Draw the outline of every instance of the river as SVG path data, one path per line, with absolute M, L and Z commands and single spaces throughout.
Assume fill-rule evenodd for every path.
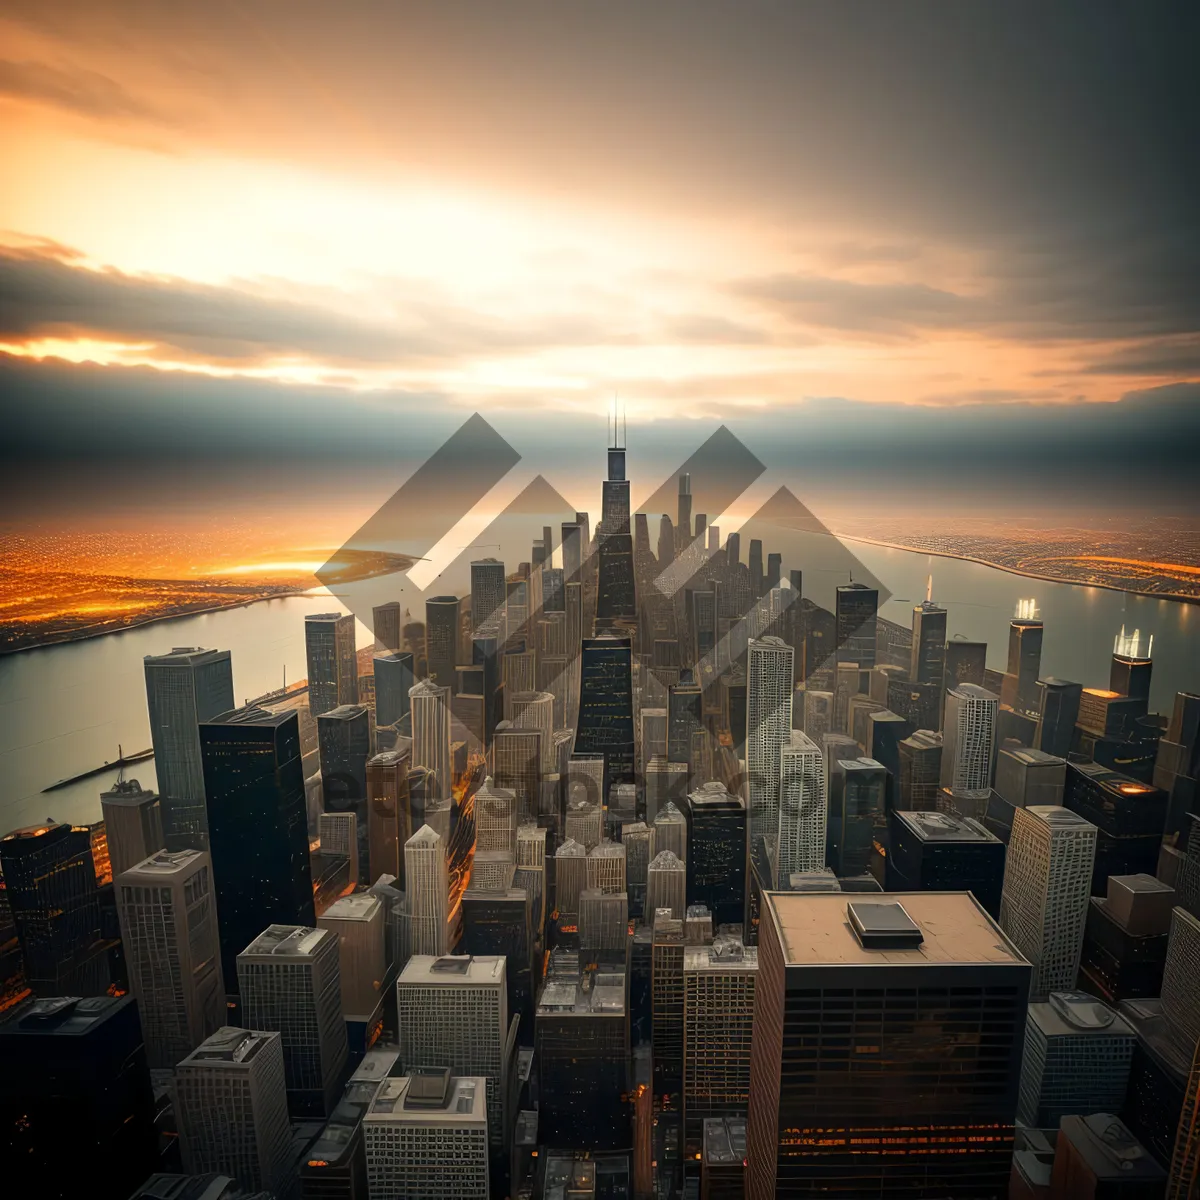
M 99 795 L 116 777 L 115 769 L 45 795 L 40 792 L 48 784 L 116 757 L 118 743 L 131 752 L 150 745 L 142 659 L 179 645 L 231 650 L 235 695 L 240 702 L 273 689 L 305 675 L 304 615 L 337 607 L 324 593 L 288 597 L 154 624 L 93 639 L 20 652 L 0 659 L 0 832 L 47 819 L 83 822 L 99 819 Z M 949 609 L 949 632 L 989 643 L 989 666 L 1004 669 L 1009 623 L 1017 598 L 1037 598 L 1046 627 L 1041 673 L 1106 687 L 1113 636 L 1122 624 L 1155 635 L 1153 708 L 1168 714 L 1176 691 L 1200 689 L 1200 606 L 1071 584 L 1033 580 L 978 563 L 853 542 L 853 555 L 896 597 L 881 607 L 881 614 L 899 623 L 910 624 L 912 603 L 924 598 L 927 575 L 933 573 L 935 598 Z M 825 604 L 824 585 L 820 569 L 805 571 L 805 592 Z M 127 770 L 147 788 L 156 784 L 152 759 Z M 370 631 L 359 625 L 359 644 L 369 643 Z

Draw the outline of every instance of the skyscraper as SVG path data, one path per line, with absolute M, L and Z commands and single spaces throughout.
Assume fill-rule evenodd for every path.
M 693 734 L 703 727 L 702 692 L 701 686 L 695 682 L 692 670 L 684 667 L 680 672 L 679 682 L 668 687 L 668 698 L 665 751 L 668 761 L 678 763 L 689 763 Z
M 52 823 L 15 830 L 0 838 L 0 868 L 29 986 L 38 997 L 96 996 L 106 992 L 111 980 L 106 946 L 101 937 L 100 899 L 88 828 Z
M 355 619 L 352 614 L 325 613 L 306 615 L 305 630 L 308 676 L 309 711 L 314 718 L 342 704 L 358 704 L 356 636 Z M 231 695 L 227 708 L 234 707 Z
M 338 1101 L 348 1053 L 346 1025 L 342 1015 L 338 937 L 333 931 L 302 926 L 271 924 L 237 956 L 242 1018 L 246 1027 L 280 1034 L 288 1109 L 296 1117 L 330 1115 Z
M 682 912 L 675 913 L 665 905 L 650 909 L 653 913 L 651 961 L 651 1015 L 653 1074 L 656 1092 L 666 1095 L 680 1091 L 683 1083 L 684 1041 L 684 980 L 683 973 L 685 946 Z
M 671 801 L 662 807 L 654 818 L 655 844 L 656 851 L 669 850 L 681 861 L 685 861 L 687 856 L 688 834 L 686 818 L 683 812 Z M 685 803 L 685 796 L 680 802 Z
M 557 769 L 554 739 L 554 697 L 550 692 L 529 691 L 509 696 L 509 711 L 511 724 L 516 729 L 537 731 L 540 735 L 540 767 L 543 775 L 553 774 Z
M 117 780 L 108 791 L 101 794 L 101 806 L 112 870 L 114 879 L 121 873 L 164 847 L 165 841 L 163 833 L 161 803 L 156 792 L 143 790 L 137 780 Z
M 415 682 L 413 655 L 406 651 L 389 651 L 376 654 L 373 659 L 375 684 L 375 722 L 378 727 L 393 725 L 410 713 L 409 694 Z
M 887 849 L 887 773 L 881 763 L 866 757 L 839 760 L 829 791 L 828 854 L 830 864 L 838 876 L 859 876 L 867 873 L 878 874 L 881 867 L 879 848 Z
M 115 877 L 114 886 L 130 989 L 138 1004 L 148 1063 L 152 1068 L 170 1069 L 225 1022 L 225 993 L 222 979 L 215 899 L 208 852 L 187 850 L 178 852 L 158 851 Z
M 582 650 L 579 718 L 575 744 L 575 753 L 604 753 L 608 785 L 633 781 L 635 771 L 631 647 L 630 638 L 609 633 L 583 640 Z
M 1037 719 L 1034 746 L 1041 751 L 1065 759 L 1071 750 L 1082 694 L 1082 685 L 1050 677 L 1038 681 L 1038 696 Z
M 946 647 L 945 674 L 945 686 L 947 690 L 957 687 L 964 683 L 971 683 L 982 686 L 984 682 L 986 667 L 987 644 L 955 637 L 949 640 Z
M 1030 967 L 969 893 L 896 893 L 878 901 L 849 901 L 843 893 L 766 893 L 760 927 L 749 1103 L 747 1196 L 754 1200 L 783 1196 L 830 1195 L 995 1197 L 1007 1194 Z M 961 1023 L 963 1028 L 988 1028 L 987 1038 L 972 1038 L 956 1047 L 953 1070 L 946 1070 L 945 1028 Z M 821 1036 L 834 1022 L 845 1032 L 837 1038 Z M 882 1002 L 892 994 L 906 996 L 903 1005 Z
M 440 687 L 428 678 L 417 683 L 409 693 L 413 732 L 412 763 L 414 767 L 428 767 L 433 773 L 434 792 L 428 799 L 447 800 L 451 797 L 452 779 L 450 755 L 450 691 L 448 687 Z
M 199 724 L 235 707 L 230 652 L 178 647 L 166 655 L 145 657 L 144 664 L 150 725 L 161 804 L 165 843 L 169 849 L 208 849 L 204 783 L 200 747 Z
M 385 874 L 397 877 L 402 891 L 404 886 L 404 861 L 402 847 L 411 835 L 411 808 L 408 782 L 411 762 L 411 741 L 407 741 L 399 748 L 378 754 L 368 760 L 366 768 L 369 859 L 368 878 L 373 881 Z
M 380 898 L 367 891 L 339 897 L 318 917 L 318 926 L 333 933 L 338 938 L 341 1011 L 347 1023 L 368 1027 L 374 1024 L 384 998 L 382 991 L 387 973 L 385 949 L 385 911 Z
M 964 820 L 939 811 L 897 811 L 890 814 L 890 840 L 885 866 L 887 891 L 970 891 L 993 919 L 999 915 L 1005 863 L 1005 846 L 977 821 Z
M 6 1166 L 5 1193 L 54 1198 L 88 1195 L 98 1200 L 126 1200 L 148 1175 L 160 1167 L 154 1097 L 134 998 L 99 996 L 83 999 L 68 997 L 38 999 L 0 1023 L 0 1126 Z
M 779 638 L 768 637 L 749 641 L 748 674 L 746 762 L 749 781 L 751 836 L 776 836 L 778 828 L 778 812 L 781 753 L 792 734 L 793 666 L 793 650 Z
M 861 583 L 850 583 L 836 587 L 836 628 L 837 662 L 842 663 L 856 663 L 862 670 L 874 667 L 876 660 L 876 630 L 879 595 L 878 590 Z
M 386 652 L 398 652 L 402 644 L 402 611 L 399 602 L 393 601 L 374 607 L 372 613 L 373 621 L 372 625 L 375 645 L 378 651 Z
M 578 914 L 580 896 L 587 886 L 586 847 L 568 836 L 558 847 L 554 857 L 556 900 L 556 907 L 559 915 Z
M 356 816 L 359 841 L 358 858 L 365 862 L 369 853 L 366 766 L 370 753 L 371 734 L 369 712 L 363 705 L 341 705 L 317 716 L 319 755 L 325 811 L 336 813 L 352 813 Z
M 543 777 L 542 768 L 543 758 L 542 745 L 548 731 L 534 727 L 519 728 L 511 721 L 503 721 L 496 727 L 492 750 L 492 772 L 497 786 L 512 792 L 516 799 L 519 816 L 526 819 L 537 817 L 540 784 Z M 547 714 L 535 708 L 526 716 L 531 722 Z M 541 694 L 527 692 L 520 694 L 529 697 Z
M 950 689 L 947 695 L 941 767 L 941 784 L 957 796 L 986 796 L 991 787 L 995 741 L 995 727 L 998 699 L 995 694 L 976 684 L 962 684 Z
M 927 729 L 920 729 L 898 744 L 899 767 L 896 808 L 915 811 L 935 811 L 940 783 L 943 742 L 942 735 Z
M 1030 1002 L 1044 1001 L 1052 991 L 1072 991 L 1078 973 L 1096 845 L 1096 827 L 1064 808 L 1053 805 L 1015 809 L 1011 838 L 1008 844 L 999 924 L 1033 966 Z
M 1061 805 L 1067 766 L 1062 758 L 1025 747 L 1001 748 L 996 755 L 995 791 L 1011 804 L 1022 807 L 1042 804 Z
M 651 861 L 648 867 L 646 913 L 655 913 L 660 909 L 669 910 L 673 917 L 682 921 L 686 911 L 686 865 L 670 850 L 660 850 Z
M 409 935 L 407 943 L 412 954 L 441 955 L 449 950 L 449 879 L 443 839 L 426 823 L 413 835 L 404 846 Z
M 399 1078 L 384 1079 L 363 1120 L 369 1196 L 409 1200 L 436 1195 L 441 1200 L 485 1200 L 489 1195 L 488 1123 L 482 1078 L 455 1077 L 446 1069 L 418 1068 Z
M 220 1029 L 175 1067 L 175 1109 L 185 1169 L 191 1174 L 215 1172 L 231 1175 L 246 1191 L 265 1191 L 286 1195 L 291 1185 L 292 1157 L 280 1034 L 225 1027 Z
M 740 796 L 731 794 L 721 782 L 711 781 L 685 798 L 687 847 L 686 851 L 687 903 L 705 905 L 711 911 L 714 924 L 742 924 L 745 920 L 745 886 L 748 846 L 747 816 L 744 803 Z
M 460 603 L 457 596 L 436 596 L 426 600 L 426 643 L 427 677 L 436 685 L 453 691 L 456 682 L 455 673 L 459 635 Z
M 908 678 L 914 682 L 934 684 L 940 689 L 945 675 L 946 649 L 947 613 L 945 609 L 928 600 L 914 607 L 912 625 L 912 653 Z
M 473 629 L 477 630 L 502 611 L 506 598 L 506 574 L 503 562 L 491 557 L 472 562 L 470 567 L 471 587 L 471 621 Z
M 398 977 L 396 994 L 401 1060 L 406 1063 L 426 1063 L 448 1066 L 454 1074 L 486 1077 L 489 1137 L 493 1144 L 501 1144 L 504 1136 L 502 1115 L 507 1084 L 509 1023 L 505 959 L 501 957 L 448 956 L 434 957 L 414 953 Z
M 782 747 L 777 856 L 779 877 L 784 880 L 794 872 L 817 871 L 825 866 L 828 802 L 824 758 L 820 747 L 804 732 L 793 731 L 789 742 Z
M 1014 618 L 1010 624 L 1007 669 L 1006 674 L 1013 679 L 1010 706 L 1017 711 L 1036 717 L 1039 709 L 1038 681 L 1040 674 L 1041 653 L 1044 630 L 1042 620 L 1035 618 Z
M 237 991 L 236 956 L 270 923 L 314 925 L 315 915 L 307 829 L 304 778 L 296 711 L 275 713 L 249 706 L 223 714 L 201 725 L 200 732 L 221 953 L 222 975 L 227 991 Z

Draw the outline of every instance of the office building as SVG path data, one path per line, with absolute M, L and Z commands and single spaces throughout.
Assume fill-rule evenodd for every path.
M 749 644 L 747 675 L 748 683 L 746 761 L 749 789 L 750 824 L 752 836 L 776 837 L 778 828 L 778 804 L 782 747 L 790 740 L 792 729 L 793 671 L 794 651 L 779 638 L 751 639 Z
M 1110 876 L 1107 881 L 1107 895 L 1090 899 L 1079 976 L 1081 986 L 1114 1004 L 1123 1000 L 1157 997 L 1161 994 L 1171 916 L 1176 896 L 1175 890 L 1151 875 Z
M 945 609 L 928 600 L 914 607 L 912 622 L 912 651 L 908 674 L 909 681 L 927 684 L 934 684 L 940 689 L 945 678 L 947 613 Z
M 385 652 L 398 652 L 402 645 L 402 630 L 403 618 L 401 606 L 398 602 L 392 601 L 372 608 L 372 630 L 376 649 Z
M 945 689 L 950 690 L 968 682 L 983 687 L 986 668 L 987 644 L 955 637 L 948 640 L 946 648 Z
M 208 849 L 204 782 L 198 725 L 235 707 L 230 652 L 180 647 L 165 655 L 145 657 L 144 663 L 149 719 L 166 846 L 171 849 Z
M 603 839 L 590 849 L 586 861 L 586 878 L 587 888 L 606 893 L 626 893 L 626 853 L 624 845 L 620 842 Z
M 687 822 L 683 812 L 672 803 L 668 802 L 658 813 L 654 819 L 655 843 L 656 853 L 668 849 L 682 861 L 686 861 L 688 838 Z
M 366 767 L 369 879 L 374 880 L 383 875 L 396 876 L 403 891 L 405 878 L 404 860 L 402 848 L 412 832 L 409 781 L 411 761 L 411 741 L 406 739 L 401 747 L 379 753 L 368 760 Z
M 1065 759 L 1071 750 L 1082 697 L 1082 685 L 1048 676 L 1038 681 L 1038 703 L 1034 742 L 1034 747 L 1044 752 Z
M 1095 763 L 1072 762 L 1065 765 L 1065 785 L 1062 804 L 1097 827 L 1096 855 L 1092 881 L 1092 895 L 1104 895 L 1109 877 L 1139 874 L 1155 875 L 1167 814 L 1168 798 L 1166 793 L 1149 784 Z
M 426 1067 L 411 1070 L 407 1076 L 384 1079 L 362 1121 L 370 1197 L 392 1200 L 421 1200 L 435 1196 L 442 1200 L 487 1200 L 489 1194 L 488 1115 L 484 1101 L 485 1082 L 482 1078 L 455 1076 L 449 1070 Z
M 296 1118 L 331 1115 L 340 1095 L 348 1052 L 346 1025 L 342 1017 L 339 939 L 331 930 L 273 923 L 252 940 L 237 957 L 242 1020 L 247 1028 L 279 1033 L 288 1109 Z
M 114 887 L 130 991 L 137 1000 L 148 1064 L 154 1069 L 169 1069 L 225 1023 L 225 999 L 210 860 L 206 851 L 159 851 L 115 877 Z
M 685 1133 L 692 1141 L 700 1134 L 700 1123 L 715 1116 L 745 1116 L 749 1100 L 752 1029 L 758 961 L 756 947 L 745 948 L 740 938 L 719 934 L 710 945 L 686 945 L 684 950 L 683 1095 Z
M 579 795 L 575 795 L 568 802 L 565 813 L 564 832 L 566 838 L 577 842 L 590 851 L 599 844 L 603 835 L 604 823 L 604 816 L 602 808 Z
M 1048 1194 L 1070 1200 L 1087 1198 L 1118 1197 L 1134 1200 L 1156 1200 L 1163 1195 L 1165 1172 L 1127 1126 L 1111 1113 L 1104 1112 L 1083 1116 L 1068 1116 L 1063 1119 L 1056 1144 Z
M 557 847 L 554 859 L 556 895 L 555 905 L 559 915 L 578 914 L 579 898 L 587 886 L 587 850 L 584 845 L 569 837 Z
M 1004 877 L 1005 845 L 978 822 L 936 812 L 894 810 L 890 815 L 890 842 L 886 863 L 886 891 L 970 891 L 989 915 L 998 919 Z
M 222 714 L 200 726 L 200 731 L 223 980 L 229 992 L 237 988 L 236 956 L 270 923 L 314 925 L 315 913 L 308 840 L 304 777 L 296 711 L 275 713 L 249 706 Z
M 684 1027 L 684 987 L 683 968 L 686 945 L 683 922 L 666 907 L 653 910 L 651 954 L 651 1020 L 654 1091 L 662 1095 L 680 1092 L 683 1084 Z
M 516 799 L 518 812 L 523 820 L 539 815 L 539 797 L 542 772 L 544 730 L 516 727 L 513 722 L 505 720 L 496 725 L 492 750 L 492 773 L 497 786 L 513 792 Z
M 40 998 L 0 1022 L 0 1117 L 6 1166 L 6 1191 L 46 1197 L 86 1195 L 104 1200 L 124 1200 L 159 1164 L 153 1093 L 135 1001 L 130 997 Z
M 513 729 L 539 733 L 540 769 L 544 775 L 553 774 L 557 769 L 554 736 L 554 719 L 555 697 L 549 692 L 529 691 L 508 695 L 509 719 Z
M 898 744 L 898 771 L 896 807 L 904 810 L 931 812 L 935 810 L 940 783 L 943 742 L 941 733 L 926 729 L 919 729 Z
M 703 1123 L 700 1182 L 700 1200 L 742 1200 L 745 1195 L 747 1156 L 746 1121 L 744 1117 L 707 1118 Z
M 1007 668 L 1006 674 L 1011 683 L 1007 684 L 1012 695 L 1004 697 L 1009 706 L 1017 712 L 1036 717 L 1039 711 L 1040 701 L 1038 682 L 1040 675 L 1041 654 L 1044 630 L 1042 621 L 1036 618 L 1015 618 L 1010 622 Z
M 435 596 L 426 600 L 426 656 L 427 666 L 426 677 L 437 686 L 453 692 L 455 685 L 455 669 L 458 659 L 460 612 L 460 602 L 457 596 Z
M 362 705 L 342 705 L 317 716 L 319 756 L 325 812 L 354 813 L 360 843 L 358 856 L 365 860 L 369 854 L 366 764 L 371 755 L 371 730 L 368 709 Z
M 1136 1039 L 1134 1029 L 1105 1002 L 1081 991 L 1051 992 L 1048 1001 L 1029 1005 L 1017 1116 L 1023 1124 L 1036 1128 L 1056 1128 L 1064 1116 L 1119 1112 L 1124 1101 Z
M 439 687 L 431 679 L 423 679 L 415 685 L 409 692 L 413 738 L 412 751 L 412 766 L 425 767 L 433 772 L 434 791 L 427 799 L 445 801 L 451 798 L 452 776 L 450 749 L 451 708 L 450 703 L 451 695 L 448 687 Z
M 624 823 L 621 827 L 621 841 L 626 850 L 626 886 L 631 916 L 641 916 L 643 912 L 648 875 L 648 866 L 654 855 L 654 829 L 642 821 Z
M 827 849 L 828 861 L 837 876 L 878 875 L 882 870 L 882 859 L 887 847 L 887 774 L 882 765 L 870 758 L 840 759 L 830 781 Z
M 681 668 L 679 682 L 668 687 L 667 725 L 666 730 L 666 754 L 668 761 L 676 763 L 689 763 L 691 754 L 692 738 L 695 732 L 703 727 L 703 695 L 701 685 L 695 681 L 691 668 Z M 661 748 L 655 747 L 652 753 L 662 753 Z
M 1167 1200 L 1191 1200 L 1200 1188 L 1200 1043 L 1198 1043 L 1193 1059 L 1184 1096 L 1184 1100 L 1172 1157 L 1166 1194 Z
M 1188 1048 L 1200 1041 L 1200 920 L 1183 908 L 1176 907 L 1172 913 L 1161 995 L 1162 1013 L 1174 1035 Z
M 101 807 L 113 878 L 165 847 L 160 799 L 154 791 L 144 790 L 137 780 L 117 780 L 109 790 L 101 794 Z
M 1073 990 L 1078 972 L 1096 847 L 1096 827 L 1066 808 L 1051 806 L 1014 809 L 1011 838 L 1008 843 L 999 922 L 1006 934 L 1032 965 L 1030 1003 L 1044 1001 L 1051 992 Z
M 493 557 L 471 562 L 470 569 L 471 595 L 471 622 L 474 629 L 478 630 L 503 611 L 507 593 L 506 574 L 503 562 Z
M 650 862 L 647 873 L 646 913 L 655 913 L 660 909 L 668 909 L 674 918 L 682 921 L 686 910 L 686 865 L 670 850 L 660 850 Z M 658 845 L 658 832 L 656 827 L 655 841 Z
M 408 946 L 413 955 L 443 955 L 449 951 L 449 875 L 444 840 L 430 825 L 424 824 L 407 842 L 404 849 L 407 905 Z
M 342 1015 L 348 1023 L 370 1024 L 382 1001 L 382 988 L 386 973 L 385 950 L 385 913 L 381 900 L 368 892 L 343 896 L 330 905 L 318 919 L 318 926 L 335 934 L 338 938 Z
M 496 786 L 491 776 L 487 776 L 475 795 L 474 802 L 476 845 L 476 852 L 499 851 L 515 856 L 517 847 L 518 829 L 518 809 L 516 795 L 512 790 Z
M 994 693 L 974 684 L 962 684 L 949 690 L 946 699 L 941 770 L 941 784 L 957 796 L 986 796 L 992 781 L 998 699 Z
M 626 953 L 599 952 L 585 962 L 579 955 L 552 953 L 538 1003 L 535 1021 L 535 1051 L 539 1069 L 538 1139 L 544 1146 L 602 1151 L 629 1149 L 631 1143 L 629 1059 L 630 1047 Z
M 593 638 L 585 638 L 582 643 L 579 717 L 575 745 L 575 753 L 604 754 L 608 784 L 634 781 L 635 762 L 630 638 L 613 634 L 603 634 Z
M 580 893 L 578 917 L 579 948 L 584 952 L 599 950 L 623 951 L 628 940 L 629 907 L 626 891 L 608 892 L 593 888 L 588 888 Z
M 409 694 L 415 683 L 413 655 L 409 652 L 397 650 L 374 654 L 373 662 L 375 685 L 375 721 L 377 728 L 393 725 L 409 716 L 410 708 Z
M 1034 748 L 1019 746 L 1001 748 L 996 755 L 995 789 L 1008 803 L 1018 807 L 1038 805 L 1061 805 L 1063 801 L 1063 788 L 1067 770 L 1065 759 Z
M 782 879 L 793 873 L 820 870 L 825 864 L 828 803 L 824 760 L 821 748 L 804 732 L 793 731 L 789 742 L 782 747 L 777 852 L 777 870 Z
M 742 798 L 729 792 L 723 783 L 712 781 L 687 796 L 684 802 L 685 809 L 687 901 L 689 905 L 704 905 L 711 913 L 714 924 L 741 924 L 745 919 L 745 884 L 748 849 L 747 814 Z
M 688 763 L 671 763 L 665 756 L 656 756 L 648 760 L 645 773 L 646 820 L 653 823 L 659 814 L 669 805 L 676 807 L 681 804 L 687 791 L 689 776 Z
M 489 1135 L 493 1145 L 503 1144 L 504 1134 L 502 1115 L 508 1081 L 510 1037 L 505 958 L 496 957 L 412 955 L 397 980 L 397 1008 L 401 1061 L 411 1064 L 443 1064 L 459 1075 L 485 1077 Z
M 509 1013 L 520 1019 L 520 1028 L 531 1036 L 534 998 L 533 981 L 534 938 L 541 938 L 540 912 L 535 926 L 531 912 L 534 896 L 522 882 L 495 889 L 484 889 L 473 877 L 462 898 L 462 928 L 461 953 L 476 957 L 503 957 L 506 962 L 506 982 Z M 536 904 L 541 905 L 541 891 L 539 887 Z M 523 880 L 530 873 L 526 870 L 522 875 Z
M 835 893 L 766 893 L 765 897 L 759 939 L 748 1127 L 747 1197 L 760 1200 L 782 1195 L 993 1197 L 1007 1195 L 1030 967 L 969 893 L 897 893 L 873 902 Z M 952 1070 L 947 1068 L 945 1028 L 988 1028 L 987 1038 L 970 1038 L 957 1047 Z M 820 1036 L 835 1024 L 845 1030 L 837 1038 Z M 884 1003 L 892 994 L 906 996 L 903 1004 Z M 929 1156 L 931 1144 L 946 1153 Z
M 878 590 L 861 583 L 851 583 L 836 587 L 836 638 L 838 663 L 857 664 L 862 670 L 874 667 L 876 660 L 876 627 L 878 608 Z
M 50 823 L 15 830 L 0 838 L 0 871 L 23 962 L 26 981 L 37 997 L 102 995 L 108 988 L 111 980 L 107 946 L 102 936 L 101 900 L 88 827 Z
M 305 619 L 305 633 L 308 676 L 309 711 L 314 718 L 343 704 L 353 705 L 358 703 L 358 678 L 355 618 L 351 613 L 308 614 Z M 233 708 L 232 698 L 226 708 Z
M 185 1170 L 190 1174 L 217 1172 L 229 1175 L 247 1192 L 264 1191 L 286 1196 L 292 1187 L 293 1157 L 286 1099 L 284 1066 L 280 1034 L 223 1026 L 176 1066 L 174 1106 Z

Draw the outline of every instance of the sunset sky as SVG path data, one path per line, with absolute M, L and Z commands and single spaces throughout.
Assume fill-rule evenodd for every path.
M 1194 57 L 1200 25 L 1196 6 L 1087 4 L 519 3 L 276 2 L 124 3 L 107 0 L 7 0 L 0 12 L 0 367 L 12 460 L 85 460 L 118 450 L 170 455 L 189 443 L 216 457 L 339 449 L 416 461 L 471 412 L 531 427 L 547 446 L 585 427 L 601 440 L 605 407 L 618 394 L 632 430 L 668 454 L 680 421 L 741 423 L 763 442 L 795 447 L 816 427 L 845 453 L 896 429 L 900 445 L 977 445 L 1000 429 L 1019 447 L 1048 436 L 1056 456 L 1095 442 L 1178 456 L 1178 430 L 1194 430 L 1200 389 L 1200 118 Z M 1121 420 L 1087 407 L 1126 399 Z

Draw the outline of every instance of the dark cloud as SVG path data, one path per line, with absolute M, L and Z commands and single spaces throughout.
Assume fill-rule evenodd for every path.
M 1085 374 L 1184 378 L 1200 376 L 1200 339 L 1187 338 L 1180 340 L 1156 340 L 1139 343 L 1114 351 L 1085 368 Z

